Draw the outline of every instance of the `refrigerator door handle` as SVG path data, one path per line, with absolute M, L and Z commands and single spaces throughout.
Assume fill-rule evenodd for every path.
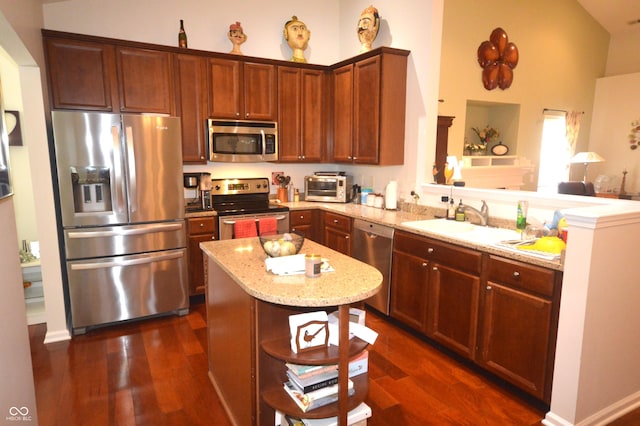
M 180 258 L 184 256 L 183 251 L 172 251 L 170 252 L 154 253 L 148 254 L 143 257 L 125 260 L 112 260 L 103 262 L 81 263 L 72 263 L 70 266 L 71 270 L 77 270 L 104 269 L 108 268 L 146 264 L 167 260 Z
M 117 214 L 122 214 L 126 213 L 125 208 L 127 204 L 125 201 L 125 186 L 122 164 L 118 158 L 120 158 L 121 147 L 120 146 L 120 127 L 115 125 L 111 127 L 111 131 L 114 156 L 113 165 L 115 173 L 116 184 L 114 189 L 116 196 L 116 206 Z
M 99 237 L 112 237 L 125 236 L 140 235 L 157 232 L 163 232 L 179 230 L 183 228 L 183 222 L 176 222 L 178 223 L 153 224 L 141 226 L 131 229 L 126 229 L 118 228 L 110 230 L 100 231 L 71 231 L 67 233 L 68 239 L 94 238 Z
M 127 157 L 129 176 L 129 201 L 130 211 L 133 212 L 137 211 L 137 188 L 136 184 L 137 180 L 136 173 L 136 160 L 134 150 L 133 130 L 131 126 L 126 126 L 125 131 L 126 136 L 125 140 L 127 151 Z

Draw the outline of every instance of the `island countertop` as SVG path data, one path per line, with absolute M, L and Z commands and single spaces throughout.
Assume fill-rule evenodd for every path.
M 267 256 L 263 250 L 257 237 L 249 238 L 204 242 L 199 245 L 208 258 L 217 264 L 242 288 L 250 295 L 261 300 L 283 305 L 308 307 L 319 306 L 336 306 L 361 301 L 375 294 L 381 287 L 382 275 L 376 268 L 307 239 L 306 238 L 300 252 L 306 254 L 316 254 L 327 259 L 329 264 L 335 271 L 322 273 L 318 278 L 307 278 L 304 274 L 282 276 L 274 274 L 266 270 L 265 260 Z

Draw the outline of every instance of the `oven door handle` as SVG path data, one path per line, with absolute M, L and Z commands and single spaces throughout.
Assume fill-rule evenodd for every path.
M 222 220 L 222 223 L 225 224 L 229 225 L 233 225 L 237 222 L 234 220 Z M 280 216 L 275 216 L 276 220 L 282 220 L 286 219 L 286 216 L 284 215 L 278 215 Z M 256 222 L 259 221 L 259 217 L 255 219 Z

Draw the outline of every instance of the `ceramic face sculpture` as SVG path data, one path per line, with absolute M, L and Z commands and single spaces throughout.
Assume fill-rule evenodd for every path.
M 365 9 L 363 11 L 358 22 L 357 31 L 358 37 L 361 44 L 361 53 L 366 52 L 371 50 L 373 41 L 374 41 L 378 33 L 380 21 L 378 11 L 376 8 L 371 5 Z
M 290 47 L 293 51 L 293 55 L 290 61 L 299 62 L 306 62 L 304 51 L 307 48 L 310 37 L 310 31 L 303 22 L 299 21 L 295 14 L 291 19 L 285 23 L 284 30 L 284 37 Z
M 240 49 L 240 45 L 244 43 L 247 39 L 247 35 L 243 31 L 243 29 L 239 21 L 234 23 L 230 25 L 228 35 L 229 40 L 233 43 L 233 50 L 229 53 L 238 54 L 242 54 Z

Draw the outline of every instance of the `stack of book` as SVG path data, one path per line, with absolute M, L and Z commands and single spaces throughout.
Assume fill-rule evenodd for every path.
M 281 417 L 280 426 L 338 426 L 338 417 L 333 417 L 321 419 L 302 419 L 290 416 L 291 415 L 285 415 Z M 348 426 L 367 426 L 367 420 L 372 414 L 372 410 L 366 403 L 362 402 L 348 413 L 347 418 L 347 422 Z
M 320 365 L 312 366 L 287 363 L 288 368 L 286 373 L 289 380 L 284 385 L 285 390 L 297 404 L 301 411 L 305 412 L 338 401 L 338 364 Z M 368 372 L 368 351 L 365 350 L 357 357 L 350 361 L 348 377 L 351 378 L 364 373 Z M 348 379 L 348 391 L 349 397 L 355 393 L 352 380 Z

